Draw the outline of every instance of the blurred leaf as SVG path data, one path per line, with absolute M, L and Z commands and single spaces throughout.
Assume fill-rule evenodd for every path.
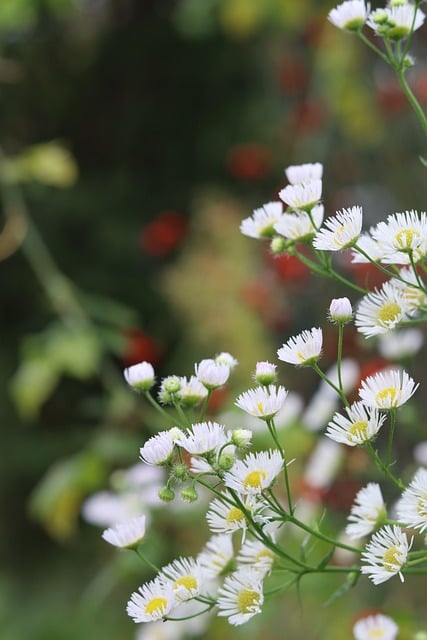
M 48 360 L 41 358 L 35 358 L 28 360 L 24 360 L 13 377 L 11 383 L 11 393 L 19 411 L 23 418 L 28 419 L 34 419 L 37 415 L 42 406 L 54 389 L 58 381 L 58 373 L 56 368 Z
M 52 536 L 60 540 L 65 540 L 73 534 L 76 528 L 82 500 L 89 492 L 98 488 L 105 480 L 107 472 L 106 466 L 98 456 L 86 451 L 71 458 L 59 461 L 51 467 L 33 492 L 30 499 L 30 512 L 40 522 Z
M 36 16 L 36 8 L 34 3 L 27 0 L 1 0 L 0 5 L 0 31 L 5 31 L 11 29 L 28 27 L 34 20 Z
M 57 367 L 58 371 L 66 373 L 77 378 L 83 379 L 87 378 L 96 373 L 99 367 L 101 355 L 101 346 L 97 338 L 91 330 L 83 328 L 81 329 L 69 329 L 61 325 L 56 325 L 47 333 L 46 356 L 53 366 Z
M 22 153 L 15 156 L 4 161 L 2 169 L 4 179 L 10 182 L 16 182 L 37 181 L 51 186 L 60 187 L 68 187 L 72 185 L 76 182 L 78 174 L 78 169 L 74 158 L 70 152 L 62 145 L 56 141 L 36 145 L 26 148 Z

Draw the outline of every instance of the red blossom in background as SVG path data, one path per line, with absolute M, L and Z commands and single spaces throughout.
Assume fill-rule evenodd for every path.
M 229 150 L 226 161 L 227 168 L 230 174 L 235 178 L 245 180 L 263 180 L 269 173 L 271 168 L 272 162 L 271 154 L 267 148 L 257 144 L 244 144 L 234 146 Z
M 150 223 L 143 228 L 139 237 L 139 244 L 145 253 L 154 257 L 163 257 L 167 255 L 181 243 L 187 233 L 188 227 L 188 222 L 186 218 L 178 212 L 170 210 L 162 212 Z
M 144 361 L 150 362 L 154 366 L 158 364 L 163 354 L 163 349 L 159 343 L 139 329 L 134 327 L 129 327 L 122 330 L 125 338 L 125 345 L 122 357 L 124 366 L 129 366 Z

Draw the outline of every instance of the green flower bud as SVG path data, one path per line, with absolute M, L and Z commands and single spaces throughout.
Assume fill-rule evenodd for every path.
M 174 500 L 175 496 L 175 494 L 173 490 L 166 486 L 165 486 L 158 491 L 158 495 L 160 499 L 161 500 L 165 502 L 170 502 Z

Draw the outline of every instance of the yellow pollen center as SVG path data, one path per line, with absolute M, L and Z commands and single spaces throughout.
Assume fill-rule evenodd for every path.
M 420 237 L 420 233 L 415 229 L 408 228 L 402 230 L 397 233 L 395 237 L 397 246 L 402 249 L 409 249 L 412 247 L 414 240 Z
M 267 476 L 266 472 L 260 470 L 256 470 L 249 473 L 246 477 L 243 484 L 245 489 L 249 488 L 258 489 L 262 487 L 262 482 Z
M 240 591 L 238 596 L 237 603 L 237 607 L 240 613 L 244 614 L 253 612 L 255 606 L 258 605 L 260 599 L 260 595 L 258 592 L 247 589 Z
M 393 302 L 389 302 L 382 306 L 377 315 L 377 319 L 381 325 L 385 325 L 396 320 L 402 312 L 401 307 L 397 303 Z
M 262 414 L 264 411 L 263 403 L 261 401 L 259 402 L 258 402 L 256 406 L 259 413 Z
M 196 590 L 197 590 L 197 581 L 195 577 L 190 575 L 186 576 L 184 576 L 175 581 L 173 586 L 175 590 L 182 586 L 183 587 L 189 591 Z
M 273 558 L 273 554 L 268 550 L 266 549 L 261 551 L 256 555 L 255 560 L 257 562 L 259 562 L 265 559 L 269 560 Z
M 400 565 L 400 563 L 397 558 L 398 551 L 396 547 L 392 547 L 386 551 L 383 558 L 384 569 L 388 571 L 394 571 L 396 567 Z
M 417 502 L 417 511 L 420 516 L 426 517 L 427 515 L 427 495 L 425 494 L 419 498 Z
M 384 630 L 379 628 L 375 628 L 368 631 L 367 640 L 374 640 L 384 638 Z
M 234 507 L 229 510 L 229 511 L 226 517 L 226 522 L 228 525 L 232 525 L 239 522 L 244 521 L 245 517 L 243 513 L 239 508 Z
M 156 597 L 151 600 L 146 604 L 145 609 L 145 613 L 149 615 L 158 614 L 163 614 L 166 609 L 167 605 L 167 599 L 162 597 Z
M 398 406 L 398 402 L 400 397 L 400 391 L 395 387 L 390 387 L 381 390 L 377 393 L 375 397 L 377 405 L 384 407 L 384 408 L 389 407 L 394 407 Z
M 368 421 L 358 421 L 354 423 L 353 423 L 349 429 L 348 432 L 351 436 L 358 437 L 363 437 L 365 440 L 367 437 Z

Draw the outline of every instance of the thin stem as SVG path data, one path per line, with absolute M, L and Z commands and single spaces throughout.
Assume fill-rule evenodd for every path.
M 380 470 L 402 491 L 406 489 L 406 486 L 402 482 L 402 481 L 395 477 L 391 472 L 389 467 L 382 461 L 377 452 L 373 447 L 370 441 L 365 442 L 365 446 L 371 456 Z
M 145 391 L 144 395 L 147 400 L 155 410 L 159 412 L 163 417 L 167 418 L 170 423 L 174 423 L 174 420 L 171 414 L 170 414 L 159 404 L 157 402 L 153 397 L 149 391 Z
M 387 468 L 390 466 L 391 462 L 392 451 L 394 434 L 396 423 L 396 410 L 391 408 L 390 413 L 390 425 L 388 442 L 386 460 L 386 464 Z
M 359 554 L 362 553 L 360 549 L 334 539 L 323 533 L 320 530 L 312 528 L 294 516 L 290 516 L 288 520 L 298 527 L 309 533 L 314 536 L 334 546 L 339 547 L 351 552 Z
M 345 395 L 340 388 L 337 387 L 326 375 L 320 368 L 316 362 L 311 364 L 314 371 L 337 393 L 346 407 L 349 407 L 350 405 Z
M 143 555 L 138 546 L 134 550 L 138 557 L 148 566 L 156 573 L 159 573 L 160 569 Z
M 337 370 L 338 382 L 339 388 L 342 394 L 344 394 L 342 378 L 342 372 L 341 365 L 342 359 L 343 343 L 344 327 L 344 323 L 339 322 L 338 327 L 338 333 L 337 356 Z
M 203 401 L 198 418 L 198 422 L 202 421 L 205 415 L 207 409 L 208 403 L 212 393 L 212 390 L 208 389 L 208 392 Z
M 290 514 L 293 515 L 294 509 L 292 503 L 291 493 L 290 486 L 289 478 L 287 468 L 287 463 L 285 454 L 283 448 L 280 443 L 274 421 L 274 419 L 270 419 L 266 421 L 270 433 L 281 455 L 283 461 L 284 477 L 285 488 Z
M 413 93 L 407 82 L 405 75 L 405 70 L 401 69 L 396 69 L 396 73 L 400 84 L 407 98 L 415 112 L 420 122 L 424 132 L 427 136 L 427 120 L 426 116 L 417 99 Z

